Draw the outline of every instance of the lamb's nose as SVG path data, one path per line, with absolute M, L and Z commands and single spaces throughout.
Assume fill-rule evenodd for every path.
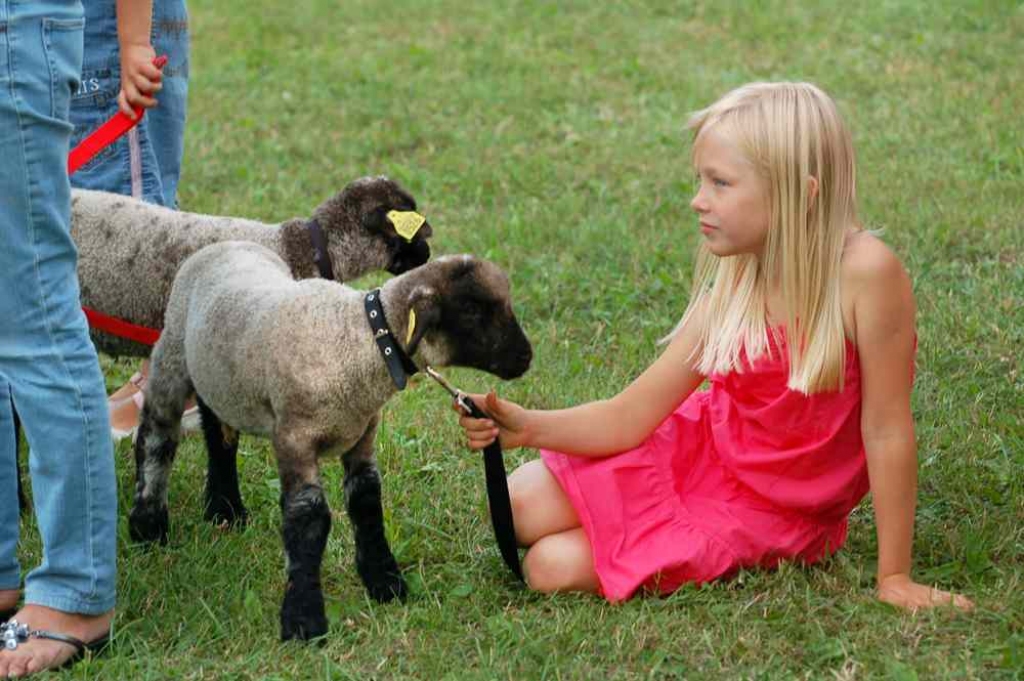
M 518 363 L 522 365 L 524 373 L 528 369 L 531 363 L 533 355 L 531 347 L 527 347 L 521 351 L 517 357 Z

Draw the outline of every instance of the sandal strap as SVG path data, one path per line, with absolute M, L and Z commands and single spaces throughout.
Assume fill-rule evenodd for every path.
M 51 640 L 71 645 L 76 649 L 76 654 L 83 652 L 87 647 L 86 643 L 73 636 L 42 630 L 30 630 L 28 626 L 20 623 L 14 618 L 0 625 L 0 637 L 3 641 L 3 647 L 7 650 L 15 650 L 19 644 L 27 642 L 31 638 Z
M 77 652 L 85 651 L 86 645 L 82 640 L 72 636 L 43 630 L 34 630 L 29 633 L 30 637 L 40 639 L 51 640 L 67 644 L 73 646 Z

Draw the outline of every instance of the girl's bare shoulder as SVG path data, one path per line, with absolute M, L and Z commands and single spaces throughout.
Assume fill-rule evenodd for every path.
M 891 248 L 870 231 L 860 231 L 850 235 L 845 242 L 841 266 L 842 288 L 846 293 L 855 295 L 865 290 L 880 289 L 894 284 L 909 285 L 909 277 L 901 261 Z
M 841 293 L 844 319 L 851 336 L 859 337 L 858 327 L 867 321 L 872 327 L 879 323 L 886 327 L 900 319 L 912 325 L 915 307 L 910 277 L 899 258 L 890 247 L 875 235 L 865 230 L 848 236 L 845 246 L 841 266 Z

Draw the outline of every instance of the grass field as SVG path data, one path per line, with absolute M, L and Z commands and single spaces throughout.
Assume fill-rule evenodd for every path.
M 697 233 L 684 122 L 688 113 L 747 80 L 812 80 L 835 95 L 855 134 L 862 217 L 900 254 L 912 275 L 918 303 L 919 360 L 914 404 L 919 440 L 920 488 L 915 545 L 915 575 L 973 597 L 979 608 L 968 617 L 941 610 L 910 616 L 874 601 L 875 538 L 869 499 L 853 513 L 848 547 L 824 566 L 742 574 L 732 581 L 612 606 L 593 597 L 533 595 L 517 588 L 499 560 L 486 515 L 481 462 L 464 449 L 443 392 L 422 380 L 387 405 L 378 441 L 389 538 L 413 590 L 406 605 L 370 604 L 354 570 L 350 526 L 343 512 L 340 464 L 323 466 L 335 520 L 323 571 L 332 631 L 320 647 L 278 643 L 278 610 L 284 579 L 275 466 L 268 442 L 243 437 L 241 475 L 253 523 L 243 533 L 217 529 L 201 521 L 205 452 L 197 435 L 184 442 L 172 480 L 170 545 L 148 552 L 128 543 L 126 521 L 135 470 L 127 440 L 116 451 L 121 492 L 120 599 L 113 650 L 64 674 L 74 678 L 179 679 L 527 678 L 531 679 L 776 678 L 1010 679 L 1024 677 L 1024 124 L 1024 5 L 1006 0 L 860 3 L 690 3 L 500 2 L 192 0 L 192 86 L 181 199 L 183 209 L 275 220 L 301 215 L 357 176 L 384 173 L 409 187 L 435 228 L 434 253 L 469 252 L 495 260 L 510 271 L 518 313 L 536 348 L 533 369 L 521 380 L 498 386 L 500 393 L 534 406 L 562 406 L 614 394 L 647 365 L 685 306 Z M 451 371 L 451 378 L 467 389 L 483 390 L 494 382 L 476 371 Z M 135 364 L 104 359 L 109 388 L 121 384 Z M 32 533 L 23 542 L 23 565 L 38 561 L 39 543 Z M 536 455 L 518 450 L 507 456 L 509 468 Z

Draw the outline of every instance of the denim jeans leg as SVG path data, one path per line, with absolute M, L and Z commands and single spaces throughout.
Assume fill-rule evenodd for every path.
M 17 589 L 20 585 L 20 570 L 16 552 L 19 533 L 19 510 L 17 500 L 17 477 L 18 473 L 16 464 L 17 450 L 9 385 L 4 377 L 0 376 L 0 500 L 4 500 L 0 505 L 0 590 Z M 8 502 L 15 499 L 14 503 Z
M 0 0 L 0 21 L 5 27 L 5 63 L 0 65 L 0 189 L 4 209 L 0 214 L 0 232 L 4 241 L 0 261 L 0 376 L 8 384 L 30 448 L 29 463 L 36 517 L 43 545 L 43 562 L 25 578 L 25 601 L 69 612 L 100 614 L 112 608 L 115 602 L 116 488 L 105 389 L 97 358 L 80 305 L 76 268 L 78 255 L 70 236 L 70 188 L 66 168 L 71 130 L 68 115 L 71 94 L 77 90 L 82 60 L 83 9 L 80 3 L 57 0 L 22 1 Z M 18 507 L 16 494 L 2 499 L 5 506 Z
M 164 198 L 164 206 L 177 208 L 177 190 L 182 164 L 187 107 L 190 43 L 188 17 L 185 0 L 154 0 L 152 40 L 156 54 L 168 56 L 168 61 L 163 69 L 162 88 L 158 96 L 158 106 L 147 112 L 146 129 L 157 161 Z

